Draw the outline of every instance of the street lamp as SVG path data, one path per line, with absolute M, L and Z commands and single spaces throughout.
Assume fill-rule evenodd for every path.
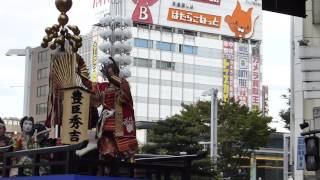
M 7 56 L 25 56 L 25 71 L 24 90 L 24 100 L 23 111 L 23 115 L 29 115 L 30 113 L 29 107 L 30 97 L 30 91 L 31 79 L 31 75 L 30 70 L 31 72 L 32 56 L 32 49 L 31 47 L 27 47 L 24 49 L 10 49 L 4 54 Z
M 214 166 L 216 169 L 217 157 L 218 154 L 217 149 L 217 124 L 218 106 L 217 98 L 218 90 L 213 88 L 202 93 L 203 96 L 211 96 L 211 124 L 210 143 L 210 155 L 213 161 Z

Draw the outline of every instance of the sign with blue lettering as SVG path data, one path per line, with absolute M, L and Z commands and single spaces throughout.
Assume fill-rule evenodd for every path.
M 297 153 L 297 168 L 295 169 L 300 170 L 304 170 L 305 162 L 305 144 L 304 137 L 298 137 Z

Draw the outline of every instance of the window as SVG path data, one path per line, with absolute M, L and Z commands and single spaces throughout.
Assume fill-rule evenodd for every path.
M 151 68 L 152 68 L 152 60 L 150 59 L 138 58 L 134 58 L 134 66 L 142 67 Z
M 171 33 L 172 32 L 172 28 L 168 27 L 162 27 L 162 31 L 164 32 L 168 32 Z
M 175 51 L 175 45 L 174 43 L 170 43 L 157 41 L 157 43 L 156 48 L 160 50 L 169 51 Z
M 156 63 L 156 67 L 157 69 L 170 70 L 174 70 L 175 68 L 175 63 L 173 62 L 161 61 L 157 60 Z
M 247 70 L 238 70 L 238 77 L 241 78 L 247 78 L 248 77 L 247 73 L 248 74 Z
M 320 10 L 319 12 L 320 6 L 320 1 L 318 0 L 313 0 L 312 3 L 312 16 L 313 24 L 315 24 L 319 25 L 320 23 Z
M 48 88 L 47 87 L 49 86 L 45 85 L 43 86 L 39 86 L 37 89 L 37 97 L 46 96 L 47 94 L 47 90 Z
M 193 31 L 184 30 L 184 35 L 195 36 L 197 36 L 197 32 Z
M 180 45 L 179 47 L 179 51 L 186 54 L 197 54 L 197 50 L 198 48 L 194 46 L 184 45 Z
M 38 57 L 38 63 L 41 63 L 49 60 L 48 55 L 48 50 L 46 51 L 39 52 Z
M 149 48 L 153 48 L 153 41 L 151 40 L 149 40 L 136 38 L 134 40 L 134 46 L 136 47 Z
M 48 68 L 42 68 L 44 69 L 39 69 L 37 73 L 37 78 L 38 80 L 43 79 L 48 77 Z
M 47 112 L 47 104 L 45 103 L 39 103 L 41 104 L 37 104 L 36 107 L 36 113 L 37 115 L 44 114 Z

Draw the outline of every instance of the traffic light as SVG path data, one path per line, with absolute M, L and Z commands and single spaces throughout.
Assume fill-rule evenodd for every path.
M 306 168 L 308 171 L 317 171 L 319 168 L 319 159 L 320 161 L 319 154 L 319 138 L 315 136 L 305 137 L 306 152 L 305 156 Z
M 262 9 L 268 11 L 276 12 L 278 13 L 301 17 L 305 18 L 306 16 L 306 0 L 262 0 Z

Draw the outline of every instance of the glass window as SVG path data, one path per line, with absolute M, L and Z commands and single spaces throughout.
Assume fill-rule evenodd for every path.
M 142 67 L 151 68 L 152 68 L 152 60 L 150 59 L 138 58 L 134 58 L 134 66 Z
M 156 48 L 160 50 L 169 51 L 175 51 L 175 45 L 174 43 L 170 43 L 157 41 Z
M 47 104 L 45 103 L 40 103 L 42 104 L 37 104 L 36 107 L 36 113 L 37 115 L 41 114 L 45 114 L 47 111 Z
M 198 56 L 202 57 L 211 58 L 218 59 L 222 59 L 222 50 L 218 49 L 210 48 L 203 47 L 199 47 L 198 46 L 197 51 Z
M 165 32 L 172 32 L 172 28 L 168 27 L 162 27 L 162 31 Z
M 170 70 L 174 70 L 175 68 L 175 63 L 173 62 L 161 61 L 157 60 L 156 63 L 156 67 L 157 69 Z
M 186 35 L 193 36 L 197 36 L 197 32 L 193 31 L 184 30 L 184 34 Z
M 46 96 L 47 94 L 47 90 L 48 88 L 47 87 L 49 86 L 45 85 L 43 86 L 39 86 L 37 89 L 37 97 Z
M 48 77 L 48 68 L 42 68 L 44 69 L 39 69 L 37 73 L 37 78 L 38 80 L 43 79 Z
M 151 40 L 143 39 L 135 38 L 134 41 L 134 46 L 136 47 L 149 48 L 153 48 L 153 41 Z
M 193 46 L 185 45 L 180 45 L 179 49 L 180 51 L 181 52 L 187 54 L 197 54 L 197 47 Z
M 239 70 L 238 73 L 238 77 L 241 78 L 247 78 L 248 77 L 247 74 L 248 74 L 247 70 Z

